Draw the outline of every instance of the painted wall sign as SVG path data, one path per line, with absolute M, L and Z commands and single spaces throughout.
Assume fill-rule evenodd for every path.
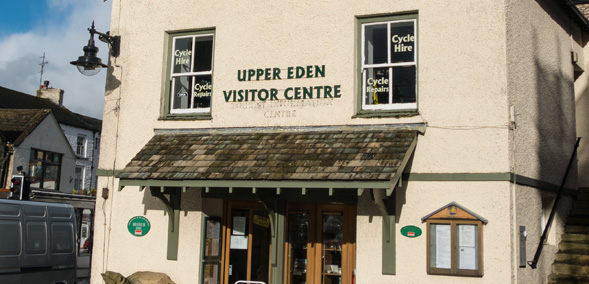
M 149 232 L 150 228 L 150 223 L 148 219 L 142 216 L 136 216 L 132 218 L 131 218 L 128 223 L 128 229 L 131 234 L 135 236 L 140 237 L 145 235 Z
M 312 86 L 295 86 L 282 89 L 271 88 L 228 90 L 223 91 L 224 98 L 226 102 L 244 102 L 290 100 L 321 99 L 341 98 L 341 85 L 314 85 Z M 277 67 L 271 68 L 263 68 L 238 70 L 237 75 L 238 81 L 253 81 L 276 80 L 291 79 L 314 78 L 325 78 L 325 65 L 309 65 L 307 66 L 294 66 L 283 69 Z
M 422 234 L 422 230 L 418 227 L 410 225 L 402 228 L 401 229 L 401 234 L 404 236 L 411 238 L 417 237 L 421 235 Z

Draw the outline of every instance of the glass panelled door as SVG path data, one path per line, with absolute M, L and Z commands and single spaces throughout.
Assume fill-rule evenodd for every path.
M 342 251 L 344 243 L 343 242 L 343 212 L 339 212 L 322 212 L 321 255 L 322 259 L 321 268 L 322 279 L 321 283 L 332 284 L 337 284 L 341 283 L 343 258 Z
M 324 204 L 312 206 L 289 206 L 287 221 L 286 268 L 286 284 L 307 284 L 314 283 L 331 284 L 352 283 L 353 271 L 355 264 L 355 205 L 330 205 Z
M 311 209 L 306 209 L 298 208 L 294 210 L 289 210 L 288 219 L 287 218 L 288 225 L 286 253 L 286 266 L 287 284 L 301 284 L 312 283 L 313 267 L 312 263 L 314 254 L 313 247 L 312 238 L 310 238 L 313 221 L 311 217 Z
M 256 208 L 255 204 L 242 205 L 236 204 L 230 204 L 228 218 L 226 224 L 231 224 L 225 230 L 225 264 L 224 273 L 225 271 L 224 283 L 232 284 L 238 281 L 261 281 L 265 283 L 269 283 L 269 268 L 271 236 L 270 231 L 270 224 L 268 216 L 265 210 Z

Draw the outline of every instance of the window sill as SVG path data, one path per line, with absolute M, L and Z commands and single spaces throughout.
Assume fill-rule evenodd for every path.
M 410 117 L 419 115 L 419 114 L 418 110 L 414 109 L 416 110 L 404 110 L 386 111 L 388 110 L 382 111 L 368 111 L 364 110 L 353 116 L 351 117 L 354 118 L 378 118 L 401 117 Z
M 211 120 L 212 118 L 211 114 L 209 113 L 200 113 L 196 114 L 168 114 L 160 117 L 158 120 Z

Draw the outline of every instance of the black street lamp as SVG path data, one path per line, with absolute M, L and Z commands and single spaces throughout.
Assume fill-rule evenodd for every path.
M 79 57 L 77 61 L 71 61 L 70 64 L 75 65 L 80 73 L 87 76 L 92 76 L 97 74 L 103 67 L 107 67 L 107 65 L 103 64 L 101 59 L 97 57 L 98 49 L 95 45 L 94 34 L 98 34 L 100 40 L 110 45 L 110 53 L 113 57 L 117 57 L 119 55 L 120 43 L 120 36 L 110 36 L 108 31 L 106 34 L 99 32 L 95 30 L 94 22 L 92 22 L 92 26 L 88 29 L 90 33 L 90 38 L 88 42 L 88 45 L 83 47 L 84 55 Z

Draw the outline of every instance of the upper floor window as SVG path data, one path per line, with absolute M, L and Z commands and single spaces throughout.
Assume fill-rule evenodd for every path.
M 361 61 L 361 80 L 362 84 L 361 99 L 361 110 L 366 111 L 382 110 L 395 111 L 417 110 L 417 25 L 416 16 L 412 16 L 401 16 L 388 18 L 368 19 L 361 19 Z
M 206 113 L 210 113 L 212 90 L 213 45 L 214 38 L 214 34 L 211 32 L 202 33 L 175 35 L 171 37 L 171 52 L 169 55 L 169 80 L 167 106 L 169 114 L 185 114 L 190 113 L 195 114 Z
M 78 137 L 77 135 L 76 146 L 76 155 L 79 157 L 84 157 L 85 155 L 85 150 L 86 140 L 85 136 L 81 135 L 79 135 Z

